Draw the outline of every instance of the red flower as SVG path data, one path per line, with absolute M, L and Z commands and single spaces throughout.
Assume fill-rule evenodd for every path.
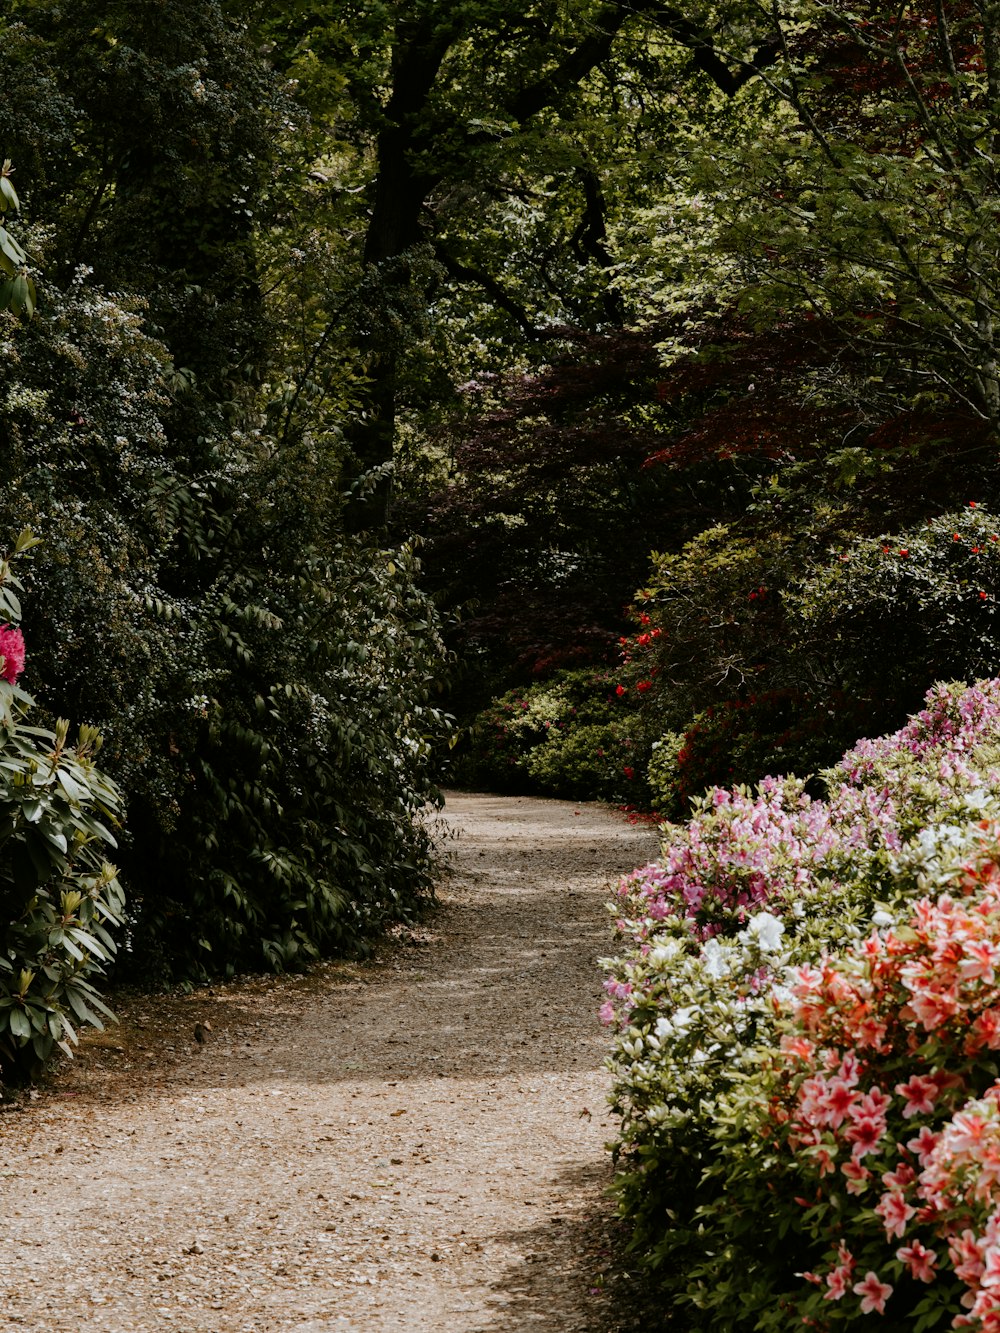
M 630 781 L 634 779 L 635 774 L 634 769 L 630 766 L 625 766 L 622 771 L 626 778 Z
M 3 664 L 0 668 L 0 676 L 10 684 L 14 684 L 25 667 L 25 645 L 21 630 L 4 623 L 0 628 L 0 660 Z
M 639 680 L 636 685 L 637 692 L 644 693 L 652 687 L 652 680 Z
M 619 697 L 623 696 L 626 692 L 626 687 L 620 684 L 616 686 L 615 694 Z

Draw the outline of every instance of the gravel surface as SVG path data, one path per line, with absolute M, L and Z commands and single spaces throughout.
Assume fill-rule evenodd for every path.
M 602 993 L 595 959 L 611 947 L 604 902 L 611 879 L 656 853 L 656 835 L 594 805 L 450 793 L 443 823 L 453 868 L 425 927 L 402 935 L 370 964 L 326 964 L 303 978 L 250 979 L 182 996 L 126 998 L 118 1025 L 87 1038 L 78 1060 L 61 1068 L 51 1085 L 0 1114 L 0 1321 L 36 1333 L 276 1333 L 350 1329 L 450 1333 L 612 1333 L 627 1326 L 620 1295 L 628 1286 L 609 1256 L 616 1230 L 603 1191 L 608 1181 L 605 1036 L 595 1017 Z

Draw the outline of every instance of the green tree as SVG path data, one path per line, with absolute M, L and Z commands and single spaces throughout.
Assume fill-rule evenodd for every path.
M 417 0 L 395 8 L 330 0 L 325 5 L 287 4 L 260 21 L 278 67 L 299 78 L 316 120 L 332 125 L 326 141 L 316 132 L 314 172 L 339 203 L 339 227 L 354 229 L 358 243 L 349 279 L 357 289 L 352 333 L 369 389 L 349 435 L 357 471 L 378 478 L 352 516 L 358 527 L 385 525 L 390 488 L 388 475 L 403 409 L 413 400 L 413 356 L 446 312 L 452 321 L 451 351 L 457 357 L 495 353 L 497 331 L 524 348 L 552 338 L 561 324 L 621 325 L 627 314 L 610 278 L 615 259 L 608 242 L 609 220 L 643 189 L 636 166 L 654 153 L 660 131 L 678 111 L 675 84 L 692 65 L 697 78 L 731 95 L 774 57 L 771 22 L 724 6 L 693 6 L 690 15 L 668 5 L 623 2 L 576 4 L 441 3 Z

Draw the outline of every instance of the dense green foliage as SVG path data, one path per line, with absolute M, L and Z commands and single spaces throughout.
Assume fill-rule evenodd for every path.
M 342 450 L 335 443 L 350 381 L 330 404 L 296 379 L 295 346 L 272 316 L 296 296 L 279 274 L 277 298 L 265 299 L 263 264 L 291 266 L 290 246 L 273 221 L 282 206 L 279 189 L 266 196 L 292 110 L 245 32 L 215 4 L 190 0 L 167 11 L 160 4 L 77 6 L 69 20 L 56 5 L 17 3 L 2 23 L 10 152 L 22 169 L 23 237 L 40 290 L 34 318 L 0 315 L 7 376 L 0 412 L 5 471 L 0 523 L 9 532 L 29 522 L 42 541 L 25 582 L 32 640 L 27 681 L 49 718 L 70 714 L 102 729 L 105 766 L 125 793 L 128 823 L 118 856 L 129 895 L 128 947 L 116 967 L 147 980 L 296 965 L 321 952 L 359 949 L 386 922 L 415 911 L 429 894 L 431 855 L 418 813 L 434 797 L 428 743 L 447 726 L 434 700 L 444 668 L 435 610 L 418 590 L 412 549 L 344 535 Z M 289 404 L 301 395 L 311 406 L 292 422 Z
M 455 769 L 457 777 L 473 785 L 481 784 L 497 790 L 537 792 L 579 799 L 598 798 L 636 803 L 645 801 L 646 793 L 639 774 L 648 756 L 648 745 L 642 745 L 639 723 L 628 701 L 617 694 L 612 672 L 584 670 L 558 672 L 543 683 L 508 692 L 476 716 Z
M 655 386 L 621 355 L 622 335 L 608 321 L 590 336 L 586 360 L 552 338 L 542 373 L 532 368 L 511 389 L 476 381 L 484 410 L 458 416 L 449 467 L 430 506 L 430 531 L 446 553 L 459 543 L 433 525 L 474 512 L 486 535 L 461 544 L 473 557 L 525 541 L 524 559 L 487 560 L 474 590 L 465 642 L 489 664 L 498 661 L 519 687 L 565 663 L 591 661 L 631 690 L 639 678 L 592 629 L 610 630 L 627 603 L 661 633 L 641 678 L 654 682 L 641 711 L 643 735 L 660 734 L 652 780 L 660 809 L 681 816 L 689 799 L 710 784 L 823 767 L 857 735 L 898 724 L 934 678 L 995 670 L 990 513 L 997 512 L 998 364 L 994 317 L 1000 268 L 989 218 L 997 195 L 998 53 L 995 12 L 981 6 L 848 6 L 804 1 L 764 14 L 738 5 L 672 14 L 646 56 L 676 59 L 688 19 L 702 24 L 696 70 L 682 65 L 671 97 L 641 63 L 633 78 L 646 92 L 641 111 L 616 102 L 613 114 L 640 146 L 657 125 L 657 148 L 628 159 L 634 206 L 615 193 L 603 243 L 616 262 L 608 276 L 634 349 L 650 338 L 661 360 Z M 619 585 L 594 560 L 595 538 L 571 533 L 588 478 L 601 476 L 607 500 L 607 551 L 623 524 Z M 547 543 L 539 481 L 564 477 Z M 546 623 L 533 612 L 539 586 L 565 612 Z M 738 84 L 723 76 L 752 41 L 755 54 Z M 600 570 L 589 606 L 577 594 L 588 570 Z M 636 580 L 634 542 L 655 553 Z M 545 647 L 510 659 L 509 644 Z M 536 445 L 530 488 L 524 461 Z
M 414 911 L 426 894 L 432 861 L 417 813 L 434 794 L 447 723 L 438 698 L 450 650 L 468 732 L 452 771 L 464 780 L 649 804 L 677 818 L 705 787 L 828 765 L 856 735 L 896 725 L 934 677 L 993 672 L 1000 360 L 995 343 L 998 45 L 992 8 L 798 1 L 768 11 L 745 3 L 458 2 L 143 0 L 11 0 L 0 22 L 6 117 L 0 192 L 0 347 L 8 370 L 0 402 L 0 532 L 30 524 L 42 540 L 26 584 L 32 636 L 28 683 L 49 721 L 65 714 L 102 729 L 104 764 L 128 800 L 119 860 L 130 894 L 129 965 L 160 977 L 293 964 L 320 951 L 358 947 L 385 920 Z

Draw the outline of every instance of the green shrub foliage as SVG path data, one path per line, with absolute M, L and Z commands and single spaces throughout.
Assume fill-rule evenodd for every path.
M 417 814 L 435 794 L 429 776 L 429 741 L 447 729 L 434 697 L 445 662 L 433 606 L 417 591 L 417 564 L 410 548 L 391 551 L 343 537 L 343 397 L 310 381 L 282 360 L 292 342 L 322 340 L 322 313 L 301 304 L 294 338 L 279 328 L 282 282 L 265 303 L 258 271 L 266 187 L 280 137 L 291 129 L 275 80 L 242 29 L 212 0 L 78 5 L 73 11 L 18 1 L 0 23 L 7 61 L 11 153 L 27 170 L 25 248 L 45 271 L 33 320 L 0 311 L 0 348 L 7 371 L 0 395 L 0 444 L 5 462 L 0 531 L 29 523 L 43 541 L 26 581 L 34 637 L 27 681 L 47 717 L 76 716 L 105 735 L 102 762 L 128 798 L 128 822 L 119 857 L 129 896 L 127 944 L 115 963 L 119 974 L 164 980 L 296 965 L 322 951 L 359 948 L 386 921 L 417 910 L 429 891 L 431 847 Z
M 69 1054 L 79 1023 L 102 1027 L 101 1014 L 110 1014 L 92 980 L 103 975 L 117 950 L 112 931 L 122 923 L 124 896 L 114 868 L 105 860 L 105 848 L 116 845 L 111 829 L 120 819 L 123 801 L 114 783 L 95 766 L 102 739 L 94 728 L 82 725 L 76 746 L 67 744 L 69 723 L 61 719 L 52 730 L 28 723 L 34 701 L 16 682 L 23 663 L 23 638 L 11 625 L 19 616 L 18 582 L 6 560 L 0 563 L 0 611 L 9 621 L 0 627 L 0 954 L 0 1083 L 20 1081 L 42 1069 L 58 1046 Z M 18 554 L 28 550 L 33 540 L 26 532 L 18 542 Z
M 469 785 L 480 785 L 499 790 L 534 792 L 574 799 L 598 799 L 638 802 L 648 799 L 641 775 L 649 752 L 634 700 L 618 687 L 614 672 L 593 668 L 556 672 L 550 679 L 504 694 L 475 718 L 456 766 L 456 779 Z

